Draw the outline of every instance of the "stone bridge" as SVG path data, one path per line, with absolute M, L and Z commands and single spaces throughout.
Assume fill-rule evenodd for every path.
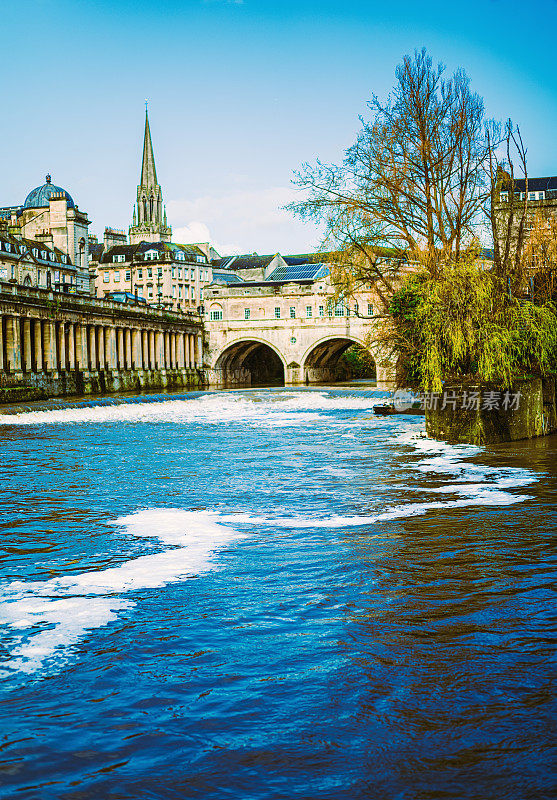
M 211 386 L 225 387 L 282 381 L 288 385 L 334 382 L 339 358 L 354 342 L 368 348 L 375 362 L 378 388 L 393 388 L 395 366 L 389 358 L 382 355 L 380 345 L 368 341 L 374 323 L 368 319 L 348 314 L 345 308 L 342 315 L 325 315 L 311 316 L 290 316 L 290 309 L 297 306 L 287 306 L 288 314 L 285 318 L 211 320 L 207 322 L 209 348 L 205 359 L 206 375 Z

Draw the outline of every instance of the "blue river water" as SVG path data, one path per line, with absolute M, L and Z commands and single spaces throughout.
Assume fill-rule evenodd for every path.
M 154 800 L 201 797 L 205 800 L 538 799 L 555 796 L 554 704 L 557 438 L 486 448 L 448 445 L 425 438 L 423 416 L 376 417 L 372 410 L 383 394 L 362 386 L 298 389 L 275 388 L 61 403 L 7 410 L 0 417 L 2 535 L 0 593 L 0 797 L 27 800 Z

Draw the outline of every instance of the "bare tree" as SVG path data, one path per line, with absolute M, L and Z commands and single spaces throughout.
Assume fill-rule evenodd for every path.
M 325 223 L 324 249 L 334 248 L 337 261 L 346 266 L 347 282 L 373 283 L 378 291 L 390 296 L 401 264 L 408 260 L 420 261 L 432 277 L 439 275 L 447 264 L 459 259 L 462 252 L 473 243 L 490 191 L 487 167 L 492 139 L 486 138 L 483 100 L 471 91 L 467 75 L 460 69 L 447 79 L 442 65 L 435 66 L 424 48 L 412 57 L 406 56 L 396 70 L 397 85 L 384 106 L 375 95 L 368 105 L 371 112 L 371 120 L 361 119 L 362 127 L 354 145 L 347 150 L 343 163 L 339 166 L 317 162 L 315 166 L 305 164 L 295 177 L 295 184 L 307 194 L 303 200 L 291 204 L 289 208 L 301 217 Z

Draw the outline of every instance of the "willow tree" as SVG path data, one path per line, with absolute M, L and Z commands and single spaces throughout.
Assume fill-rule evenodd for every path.
M 387 298 L 393 292 L 400 269 L 409 261 L 418 262 L 433 277 L 439 276 L 448 264 L 458 262 L 462 254 L 474 241 L 490 191 L 487 166 L 495 133 L 487 138 L 483 101 L 471 88 L 466 74 L 460 69 L 448 78 L 442 65 L 435 66 L 424 48 L 412 56 L 406 56 L 396 70 L 396 86 L 384 105 L 375 95 L 368 104 L 370 119 L 361 118 L 361 129 L 354 144 L 347 150 L 342 164 L 306 164 L 296 174 L 294 183 L 304 192 L 304 199 L 290 204 L 290 209 L 299 216 L 325 224 L 324 249 L 334 249 L 337 266 L 335 277 L 349 291 L 362 283 L 373 284 L 378 292 Z

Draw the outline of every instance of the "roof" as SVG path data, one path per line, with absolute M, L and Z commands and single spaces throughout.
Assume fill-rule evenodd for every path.
M 239 276 L 232 272 L 213 269 L 212 278 L 213 278 L 212 283 L 215 284 L 226 285 L 236 283 L 244 283 L 244 280 Z
M 557 191 L 557 176 L 553 176 L 551 177 L 538 177 L 528 178 L 528 191 Z M 516 191 L 525 191 L 526 179 L 518 179 L 514 178 L 513 184 Z M 508 181 L 503 184 L 505 188 L 510 186 L 510 181 Z
M 249 254 L 228 256 L 218 259 L 212 261 L 213 266 L 218 268 L 240 270 L 244 269 L 263 268 L 269 265 L 271 261 L 278 255 L 276 254 L 264 255 Z
M 190 256 L 189 261 L 196 260 L 198 256 L 203 257 L 204 263 L 207 263 L 206 256 L 200 248 L 192 244 L 177 244 L 165 242 L 147 242 L 143 241 L 136 244 L 129 244 L 115 245 L 111 247 L 102 254 L 101 263 L 112 263 L 112 257 L 115 255 L 124 255 L 128 257 L 125 259 L 131 261 L 135 255 L 141 255 L 149 251 L 158 251 L 162 255 L 169 252 L 175 260 L 178 253 L 183 253 L 187 256 Z
M 302 280 L 315 280 L 329 275 L 329 265 L 321 263 L 314 264 L 308 263 L 303 263 L 297 265 L 281 266 L 277 267 L 267 278 L 267 282 L 286 282 Z
M 70 258 L 58 248 L 49 246 L 43 242 L 31 239 L 15 237 L 6 233 L 0 233 L 0 242 L 8 242 L 12 245 L 10 254 L 4 251 L 3 257 L 7 257 L 14 256 L 18 258 L 27 254 L 29 258 L 33 259 L 37 262 L 53 266 L 57 266 L 62 264 L 66 267 L 73 268 Z M 37 251 L 38 255 L 33 255 L 33 250 Z M 42 254 L 46 253 L 46 259 Z
M 74 202 L 70 194 L 62 188 L 51 183 L 51 176 L 47 174 L 46 179 L 46 183 L 32 190 L 27 196 L 24 203 L 24 208 L 37 208 L 48 207 L 50 198 L 55 194 L 62 194 L 68 202 L 68 207 L 75 208 Z

